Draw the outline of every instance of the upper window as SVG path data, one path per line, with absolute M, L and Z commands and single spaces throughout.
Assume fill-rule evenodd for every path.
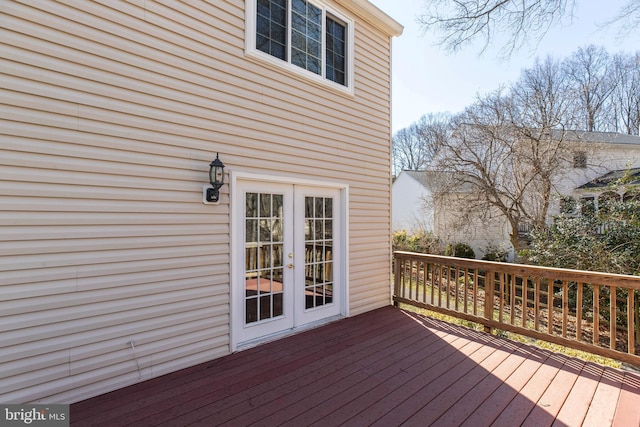
M 247 2 L 250 5 L 255 4 L 255 8 L 248 10 L 248 51 L 278 59 L 291 68 L 313 78 L 332 82 L 344 88 L 351 89 L 351 80 L 352 22 L 326 7 L 317 0 L 255 0 Z
M 587 153 L 583 151 L 578 151 L 573 153 L 573 167 L 575 168 L 579 168 L 583 169 L 587 168 Z

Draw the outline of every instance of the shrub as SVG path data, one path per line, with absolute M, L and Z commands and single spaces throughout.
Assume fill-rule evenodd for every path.
M 483 260 L 499 262 L 507 262 L 508 251 L 503 247 L 499 247 L 493 244 L 489 244 L 485 249 L 485 253 L 482 259 Z
M 453 256 L 462 258 L 466 258 L 475 259 L 475 254 L 471 246 L 465 243 L 455 243 L 446 245 L 445 254 L 447 256 Z
M 640 204 L 635 201 L 612 203 L 606 216 L 592 216 L 570 217 L 559 215 L 548 231 L 534 231 L 531 235 L 531 244 L 528 250 L 519 253 L 525 263 L 555 267 L 637 275 L 640 274 Z
M 438 238 L 431 233 L 423 230 L 418 231 L 414 234 L 409 234 L 404 230 L 393 233 L 392 247 L 394 251 L 404 251 L 434 254 L 442 254 L 442 246 Z

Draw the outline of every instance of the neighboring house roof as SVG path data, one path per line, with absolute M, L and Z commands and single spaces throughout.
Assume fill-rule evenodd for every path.
M 608 187 L 625 176 L 629 179 L 624 184 L 631 185 L 640 185 L 640 168 L 629 169 L 617 170 L 611 171 L 580 186 L 576 189 L 583 189 L 604 188 Z
M 455 179 L 458 174 L 454 172 L 446 171 L 432 170 L 422 171 L 404 170 L 403 173 L 406 173 L 427 189 L 434 193 L 440 192 L 444 188 L 450 190 L 455 187 L 458 193 L 473 192 L 474 188 L 470 182 L 462 182 L 458 179 Z
M 428 173 L 425 171 L 403 170 L 402 172 L 407 174 L 417 181 L 419 183 L 426 188 L 429 188 L 429 180 Z
M 598 132 L 576 131 L 571 130 L 567 131 L 554 130 L 553 135 L 557 138 L 563 137 L 562 138 L 569 141 L 597 143 L 619 144 L 630 145 L 637 145 L 640 149 L 640 136 L 631 135 L 612 132 Z

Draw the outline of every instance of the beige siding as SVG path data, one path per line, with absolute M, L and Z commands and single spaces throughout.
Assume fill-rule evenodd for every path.
M 323 178 L 349 185 L 350 310 L 353 315 L 389 303 L 390 257 L 390 38 L 369 23 L 350 14 L 356 20 L 355 96 L 342 94 L 275 67 L 244 56 L 244 1 L 206 1 L 27 1 L 0 2 L 0 343 L 0 402 L 72 402 L 229 353 L 229 188 L 225 185 L 220 206 L 202 204 L 202 187 L 207 181 L 208 164 L 218 151 L 227 167 L 262 173 L 281 173 L 306 179 Z

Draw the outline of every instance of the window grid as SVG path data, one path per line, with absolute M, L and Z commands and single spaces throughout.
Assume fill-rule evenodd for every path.
M 348 51 L 347 47 L 348 31 L 348 25 L 335 17 L 324 9 L 307 0 L 255 0 L 257 4 L 256 18 L 255 45 L 256 49 L 342 86 L 348 86 Z

